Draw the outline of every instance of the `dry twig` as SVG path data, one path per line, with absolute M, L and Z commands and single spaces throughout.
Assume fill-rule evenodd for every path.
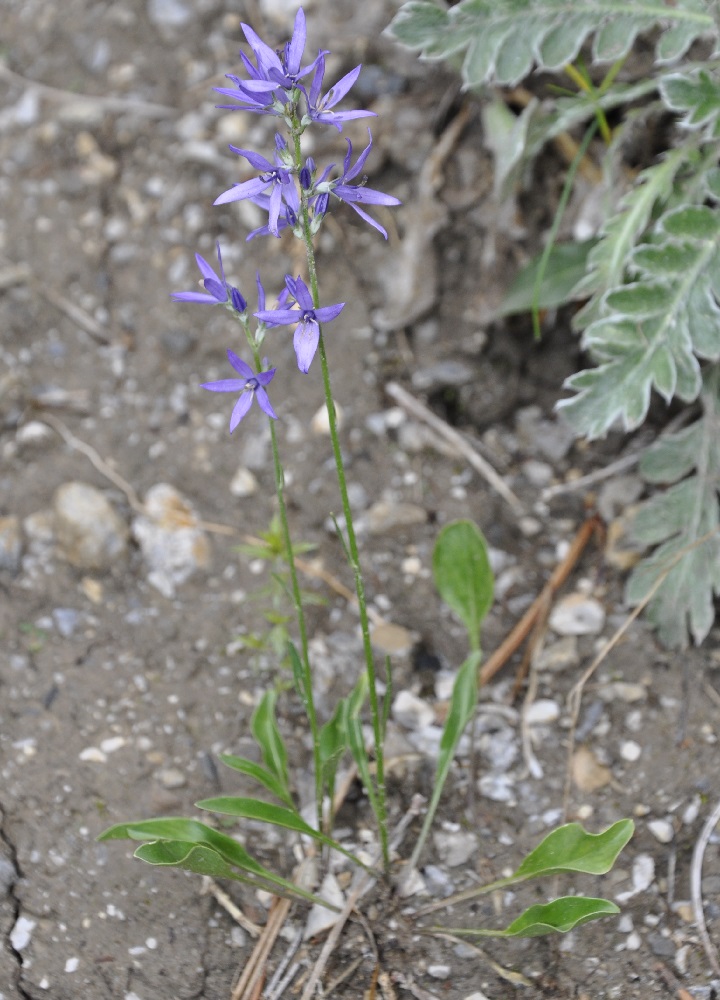
M 523 516 L 525 512 L 523 504 L 495 470 L 460 433 L 438 417 L 427 407 L 395 382 L 390 382 L 384 387 L 387 394 L 414 418 L 423 422 L 436 432 L 446 442 L 452 445 L 459 453 L 488 483 L 509 505 L 517 517 Z
M 702 893 L 702 868 L 705 850 L 712 834 L 720 821 L 720 801 L 715 807 L 705 823 L 695 846 L 691 863 L 690 882 L 692 904 L 694 917 L 703 947 L 715 975 L 720 976 L 720 959 L 708 933 L 704 915 Z

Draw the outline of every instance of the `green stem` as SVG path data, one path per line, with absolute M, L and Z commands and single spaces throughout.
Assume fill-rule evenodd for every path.
M 276 492 L 289 570 L 293 603 L 300 636 L 302 673 L 305 707 L 310 725 L 313 747 L 314 777 L 318 830 L 323 831 L 323 789 L 320 747 L 320 737 L 312 685 L 312 673 L 310 665 L 307 629 L 292 545 L 285 498 L 284 472 L 280 457 L 274 421 L 269 417 Z M 251 342 L 257 372 L 261 370 L 261 362 L 257 346 Z
M 377 818 L 384 869 L 389 874 L 390 863 L 387 824 L 387 809 L 385 784 L 382 713 L 377 690 L 377 676 L 372 648 L 366 598 L 352 513 L 349 500 L 345 470 L 339 438 L 335 408 L 331 387 L 330 373 L 322 330 L 321 326 L 318 347 L 330 434 L 342 506 L 345 519 L 349 560 L 354 577 L 368 681 L 376 767 Z M 302 238 L 305 245 L 311 294 L 315 309 L 320 305 L 316 263 L 310 224 L 310 211 L 304 190 L 301 194 L 301 212 Z M 299 171 L 301 162 L 300 131 L 294 127 L 293 132 L 295 159 Z

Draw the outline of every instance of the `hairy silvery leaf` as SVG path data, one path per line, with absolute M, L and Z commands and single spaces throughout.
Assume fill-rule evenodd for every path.
M 611 290 L 603 297 L 601 317 L 584 330 L 583 345 L 599 363 L 597 367 L 572 375 L 564 385 L 577 394 L 557 404 L 576 431 L 594 439 L 604 434 L 618 420 L 626 430 L 636 429 L 645 419 L 653 387 L 668 403 L 675 395 L 687 403 L 697 398 L 701 387 L 699 358 L 720 360 L 720 212 L 706 206 L 686 205 L 665 213 L 652 234 L 659 242 L 638 247 L 630 257 L 630 268 L 639 276 L 637 281 Z
M 660 92 L 664 102 L 671 110 L 684 114 L 683 125 L 688 128 L 693 129 L 706 126 L 707 138 L 717 138 L 720 134 L 720 83 L 716 72 L 699 70 L 692 73 L 680 73 L 664 76 L 660 82 Z
M 720 595 L 720 506 L 718 500 L 720 489 L 720 365 L 708 367 L 701 398 L 704 413 L 698 421 L 676 434 L 661 438 L 643 457 L 640 468 L 648 482 L 674 484 L 642 506 L 635 517 L 632 530 L 634 540 L 644 544 L 658 546 L 652 554 L 636 566 L 627 583 L 626 595 L 630 604 L 638 604 L 662 580 L 648 607 L 648 615 L 657 627 L 659 637 L 666 646 L 680 649 L 687 645 L 689 631 L 695 643 L 701 644 L 714 622 L 713 598 Z
M 713 17 L 702 0 L 677 0 L 672 4 L 639 4 L 634 0 L 587 0 L 571 5 L 565 0 L 464 0 L 447 10 L 430 0 L 411 0 L 403 5 L 390 26 L 390 32 L 398 41 L 432 59 L 442 59 L 464 50 L 463 77 L 468 87 L 489 83 L 513 86 L 534 70 L 557 70 L 575 59 L 586 40 L 592 36 L 592 54 L 594 62 L 613 62 L 627 54 L 640 32 L 657 31 L 656 53 L 658 61 L 667 62 L 679 58 L 696 38 L 718 32 Z

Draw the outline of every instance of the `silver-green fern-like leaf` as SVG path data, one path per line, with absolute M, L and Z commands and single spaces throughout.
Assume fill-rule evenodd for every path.
M 583 345 L 599 362 L 598 367 L 574 374 L 564 384 L 577 395 L 558 403 L 575 430 L 593 439 L 603 435 L 618 419 L 628 431 L 636 428 L 645 420 L 653 387 L 668 403 L 675 395 L 687 403 L 697 398 L 701 387 L 699 358 L 720 360 L 720 210 L 702 205 L 686 205 L 663 214 L 654 230 L 655 243 L 642 244 L 633 251 L 629 267 L 638 274 L 636 281 L 611 290 L 603 298 L 603 316 L 584 330 Z
M 651 555 L 636 566 L 627 583 L 626 596 L 630 604 L 639 604 L 664 573 L 664 578 L 648 606 L 648 616 L 657 628 L 660 640 L 669 648 L 684 648 L 688 641 L 688 631 L 698 646 L 705 638 L 714 622 L 713 596 L 720 596 L 720 451 L 720 365 L 708 366 L 701 396 L 703 411 L 701 418 L 680 432 L 661 439 L 645 453 L 639 469 L 648 483 L 669 485 L 641 507 L 633 521 L 632 536 L 637 543 L 658 546 Z
M 462 73 L 467 86 L 486 84 L 514 85 L 535 69 L 553 71 L 574 60 L 591 35 L 593 62 L 614 62 L 627 54 L 639 33 L 657 30 L 656 61 L 668 63 L 680 58 L 698 37 L 717 34 L 717 26 L 705 0 L 677 0 L 671 5 L 659 0 L 522 0 L 463 0 L 449 10 L 430 0 L 411 0 L 403 5 L 390 26 L 390 34 L 407 47 L 420 50 L 426 59 L 444 59 L 463 54 Z

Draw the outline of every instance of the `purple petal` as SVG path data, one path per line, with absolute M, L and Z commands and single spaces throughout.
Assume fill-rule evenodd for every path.
M 301 315 L 297 310 L 262 310 L 253 314 L 256 318 L 270 326 L 279 326 L 297 323 Z
M 362 66 L 358 65 L 334 85 L 328 92 L 323 102 L 324 109 L 330 109 L 344 97 L 355 83 L 361 70 Z
M 278 419 L 277 415 L 274 410 L 271 404 L 268 396 L 266 392 L 262 387 L 258 387 L 255 391 L 255 395 L 260 408 L 270 417 L 274 419 Z
M 252 404 L 253 392 L 247 391 L 241 394 L 232 411 L 230 419 L 230 433 L 232 433 L 249 410 Z
M 247 379 L 225 379 L 201 384 L 202 388 L 215 392 L 242 392 L 245 388 Z
M 351 203 L 360 202 L 366 204 L 371 204 L 393 206 L 401 204 L 400 200 L 395 197 L 364 186 L 356 186 L 340 184 L 333 187 L 332 192 L 344 201 Z
M 302 310 L 312 310 L 314 306 L 313 300 L 309 290 L 303 280 L 298 276 L 295 282 L 295 288 L 294 295 L 298 303 Z
M 257 169 L 263 171 L 272 171 L 275 166 L 263 156 L 251 150 L 246 150 L 230 144 L 229 149 L 238 155 L 242 156 L 247 159 L 252 166 Z
M 270 199 L 270 204 L 268 222 L 268 227 L 272 235 L 279 236 L 278 225 L 278 220 L 280 209 L 282 205 L 282 189 L 280 185 L 274 184 L 271 192 Z
M 196 253 L 195 258 L 198 266 L 205 279 L 213 279 L 217 280 L 217 276 L 211 265 L 200 255 Z
M 171 297 L 174 301 L 189 302 L 207 304 L 218 304 L 218 300 L 214 296 L 199 292 L 180 292 L 172 293 Z
M 282 66 L 277 55 L 269 46 L 265 44 L 248 24 L 241 23 L 242 30 L 248 43 L 257 57 L 259 66 L 264 70 L 269 66 L 282 72 Z
M 252 369 L 229 348 L 227 351 L 227 356 L 228 360 L 234 369 L 246 379 L 246 380 L 255 376 Z
M 364 166 L 366 160 L 372 148 L 372 138 L 369 128 L 368 130 L 369 140 L 368 144 L 358 157 L 356 164 L 351 169 L 346 171 L 343 177 L 344 181 L 350 180 L 354 178 L 360 173 Z
M 301 7 L 297 12 L 294 24 L 294 28 L 293 35 L 288 48 L 287 61 L 287 65 L 288 71 L 291 76 L 295 76 L 299 72 L 301 60 L 306 42 L 306 25 L 305 16 Z
M 272 368 L 268 370 L 263 372 L 258 372 L 256 376 L 255 376 L 260 385 L 264 386 L 268 385 L 274 376 L 276 372 L 276 368 Z M 267 360 L 265 358 L 265 363 Z
M 345 303 L 342 303 L 319 308 L 315 310 L 315 315 L 318 321 L 324 323 L 329 322 L 336 318 L 345 306 Z
M 245 199 L 261 192 L 268 187 L 270 182 L 262 180 L 262 178 L 255 178 L 248 181 L 237 184 L 220 195 L 213 203 L 215 206 L 229 203 Z
M 355 204 L 349 203 L 351 208 L 362 218 L 380 233 L 387 240 L 388 238 L 387 231 L 366 212 Z
M 219 281 L 216 277 L 211 278 L 207 278 L 203 283 L 208 293 L 219 303 L 227 301 L 227 293 L 225 285 Z
M 256 274 L 256 282 L 258 293 L 258 307 L 260 311 L 264 311 L 265 307 L 265 291 L 261 281 L 259 271 Z
M 325 68 L 325 64 L 324 55 L 318 57 L 308 97 L 308 105 L 313 108 L 316 104 L 321 91 Z
M 319 340 L 319 325 L 315 322 L 306 322 L 298 325 L 294 335 L 293 344 L 296 354 L 298 366 L 303 373 L 307 373 L 314 357 L 316 352 Z

